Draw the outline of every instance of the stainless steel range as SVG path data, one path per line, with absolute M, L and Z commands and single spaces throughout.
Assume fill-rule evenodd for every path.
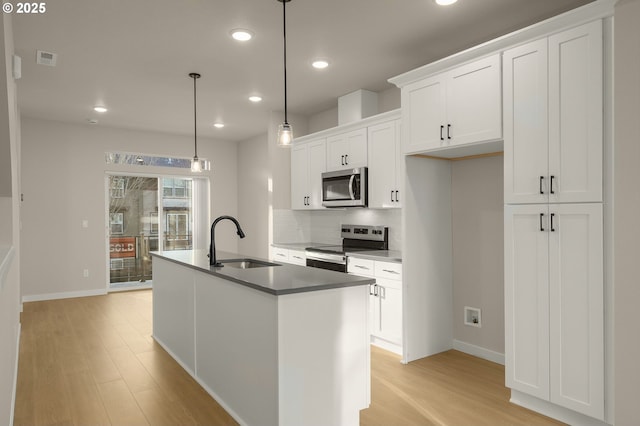
M 341 229 L 342 245 L 331 246 L 311 247 L 305 249 L 307 266 L 343 272 L 347 272 L 346 252 L 350 252 L 380 250 L 388 250 L 388 228 L 383 226 L 342 225 Z

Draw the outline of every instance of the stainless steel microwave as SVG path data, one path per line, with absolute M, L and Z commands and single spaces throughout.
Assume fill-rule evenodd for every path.
M 368 169 L 365 167 L 322 173 L 322 206 L 333 208 L 346 207 L 366 207 L 368 202 L 368 182 Z

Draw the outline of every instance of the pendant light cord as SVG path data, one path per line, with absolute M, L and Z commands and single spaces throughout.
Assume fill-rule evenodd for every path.
M 197 113 L 196 92 L 196 79 L 201 76 L 200 75 L 195 73 L 189 74 L 191 75 L 193 79 L 194 89 L 194 158 L 197 158 Z
M 284 123 L 288 125 L 287 108 L 287 58 L 286 51 L 287 53 L 286 32 L 286 3 L 290 0 L 281 0 L 283 5 L 283 29 L 284 51 Z

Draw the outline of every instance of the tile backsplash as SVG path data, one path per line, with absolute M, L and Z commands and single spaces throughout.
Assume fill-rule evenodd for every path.
M 340 228 L 341 224 L 371 225 L 380 225 L 389 227 L 389 249 L 394 250 L 401 250 L 401 209 L 380 210 L 376 209 L 338 209 L 311 211 L 273 210 L 273 242 L 285 243 L 312 242 L 318 243 L 341 244 Z

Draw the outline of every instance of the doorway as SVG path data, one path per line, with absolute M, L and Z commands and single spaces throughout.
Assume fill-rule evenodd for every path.
M 198 203 L 194 199 L 194 195 L 205 196 L 206 192 L 201 189 L 194 190 L 194 182 L 196 187 L 201 186 L 205 180 L 187 177 L 126 175 L 115 174 L 107 176 L 108 255 L 108 291 L 114 291 L 141 288 L 150 288 L 152 284 L 152 265 L 150 252 L 160 250 L 190 250 L 195 248 L 194 244 L 198 237 L 196 232 L 198 220 L 204 216 L 206 223 L 208 208 L 196 213 L 193 205 L 208 206 L 208 200 Z

